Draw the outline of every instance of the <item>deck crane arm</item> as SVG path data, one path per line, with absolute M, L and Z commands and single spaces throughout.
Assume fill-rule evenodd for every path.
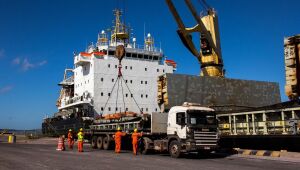
M 172 1 L 173 0 L 166 0 L 166 2 L 176 22 L 177 22 L 178 28 L 177 32 L 181 40 L 185 46 L 199 61 L 201 63 L 202 75 L 207 76 L 211 76 L 224 77 L 223 63 L 221 55 L 221 50 L 219 42 L 219 36 L 215 16 L 214 10 L 210 8 L 204 2 L 205 8 L 208 8 L 208 12 L 209 18 L 205 20 L 207 23 L 203 23 L 202 18 L 198 16 L 196 10 L 192 4 L 190 0 L 185 0 L 185 2 L 192 14 L 197 23 L 194 27 L 189 28 L 185 27 L 185 26 L 178 13 Z M 192 39 L 191 33 L 198 32 L 201 34 L 200 42 L 204 41 L 212 50 L 210 58 L 206 57 L 203 61 L 203 49 L 199 52 L 196 47 Z M 209 29 L 206 25 L 210 25 L 211 20 L 214 25 L 215 26 Z M 205 45 L 200 45 L 203 46 Z

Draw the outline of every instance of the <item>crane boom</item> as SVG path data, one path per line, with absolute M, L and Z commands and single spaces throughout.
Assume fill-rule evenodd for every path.
M 176 22 L 177 22 L 178 28 L 177 32 L 181 40 L 187 49 L 197 58 L 201 65 L 201 76 L 205 76 L 224 77 L 223 62 L 221 54 L 220 41 L 218 29 L 217 17 L 215 11 L 212 9 L 208 9 L 208 15 L 201 17 L 198 16 L 196 10 L 190 0 L 185 0 L 185 2 L 192 14 L 197 23 L 194 27 L 189 28 L 185 27 L 185 26 L 180 17 L 172 1 L 173 0 L 166 0 L 166 2 Z M 192 41 L 192 37 L 191 33 L 198 32 L 200 33 L 200 50 L 196 49 L 194 42 Z M 206 3 L 203 5 L 208 6 Z

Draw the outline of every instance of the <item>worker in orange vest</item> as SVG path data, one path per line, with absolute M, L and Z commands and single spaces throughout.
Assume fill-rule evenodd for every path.
M 114 136 L 115 144 L 115 153 L 120 153 L 121 147 L 121 140 L 122 136 L 124 136 L 127 134 L 125 132 L 121 132 L 121 128 L 119 127 L 118 126 L 117 131 Z
M 72 134 L 72 129 L 69 129 L 68 136 L 68 145 L 69 149 L 73 149 L 74 141 L 73 132 Z
M 78 141 L 77 139 L 78 145 L 78 152 L 83 152 L 83 147 L 84 137 L 83 128 L 80 128 L 78 135 L 77 133 Z
M 133 133 L 132 134 L 131 139 L 132 137 L 133 152 L 134 155 L 137 155 L 138 143 L 138 138 L 142 136 L 142 133 L 138 133 L 138 130 L 135 128 Z

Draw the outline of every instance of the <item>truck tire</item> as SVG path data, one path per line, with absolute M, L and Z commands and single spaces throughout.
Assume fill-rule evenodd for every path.
M 179 158 L 181 155 L 181 146 L 180 142 L 179 142 L 175 140 L 171 142 L 169 146 L 169 152 L 171 157 L 174 158 Z
M 109 136 L 107 136 L 103 138 L 103 149 L 105 150 L 109 150 L 111 147 L 111 142 Z
M 91 143 L 91 147 L 95 149 L 97 148 L 97 136 L 93 136 L 92 139 Z
M 101 136 L 100 135 L 97 139 L 97 147 L 98 149 L 102 149 L 103 147 L 103 137 Z
M 145 155 L 149 153 L 150 151 L 150 143 L 152 143 L 152 140 L 147 137 L 143 137 L 139 143 L 138 149 L 140 153 Z

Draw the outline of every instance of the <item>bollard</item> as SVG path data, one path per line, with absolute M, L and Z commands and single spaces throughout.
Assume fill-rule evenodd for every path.
M 12 143 L 12 135 L 9 135 L 8 138 L 8 143 Z
M 16 136 L 14 135 L 9 135 L 8 138 L 8 143 L 16 143 Z

